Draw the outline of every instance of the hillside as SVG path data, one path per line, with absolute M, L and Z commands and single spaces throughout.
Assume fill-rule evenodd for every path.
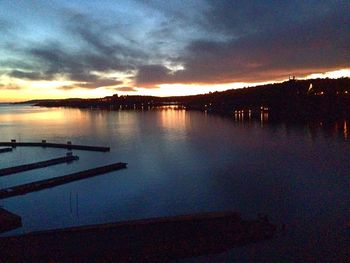
M 350 115 L 350 78 L 340 78 L 338 79 L 320 79 L 298 80 L 290 80 L 285 82 L 231 90 L 191 96 L 167 97 L 137 96 L 120 96 L 116 95 L 97 99 L 76 99 L 54 100 L 43 100 L 37 103 L 36 106 L 53 107 L 101 108 L 112 109 L 142 109 L 156 107 L 164 105 L 180 105 L 189 109 L 232 114 L 236 111 L 243 112 L 250 111 L 257 115 L 261 110 L 268 111 L 271 118 L 330 118 Z

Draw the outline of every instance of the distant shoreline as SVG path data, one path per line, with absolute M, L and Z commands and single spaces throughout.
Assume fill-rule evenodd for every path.
M 208 112 L 213 112 L 223 114 L 236 115 L 243 119 L 267 113 L 270 119 L 300 119 L 304 120 L 313 119 L 332 119 L 337 118 L 350 117 L 350 78 L 340 78 L 338 79 L 325 79 L 291 80 L 280 83 L 270 84 L 252 87 L 248 88 L 236 89 L 199 95 L 171 97 L 137 96 L 121 96 L 115 95 L 102 98 L 90 99 L 81 99 L 77 98 L 53 100 L 34 100 L 14 104 L 31 104 L 35 106 L 46 107 L 60 107 L 117 110 L 145 110 L 161 106 L 174 105 L 181 107 L 187 110 L 198 110 Z

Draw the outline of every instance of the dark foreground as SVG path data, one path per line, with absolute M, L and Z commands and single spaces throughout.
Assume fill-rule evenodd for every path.
M 0 238 L 1 259 L 5 262 L 93 262 L 162 262 L 176 259 L 222 252 L 234 247 L 272 238 L 277 230 L 267 219 L 249 220 L 243 220 L 238 214 L 229 212 L 221 213 L 211 213 L 172 217 L 130 221 L 99 225 L 94 225 L 38 232 L 17 236 Z
M 15 229 L 22 226 L 22 222 L 21 217 L 6 210 L 2 208 L 0 208 L 0 233 L 5 232 L 10 230 Z M 0 249 L 0 253 L 1 255 L 1 251 Z

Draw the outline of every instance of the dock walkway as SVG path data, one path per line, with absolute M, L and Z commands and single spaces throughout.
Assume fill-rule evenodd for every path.
M 56 143 L 51 143 L 47 142 L 44 140 L 41 142 L 18 142 L 15 140 L 10 141 L 12 142 L 0 142 L 0 146 L 7 147 L 14 147 L 12 148 L 19 147 L 33 147 L 54 148 L 61 148 L 71 150 L 82 150 L 89 151 L 106 152 L 110 151 L 110 147 L 93 146 L 81 145 L 72 144 L 71 142 L 67 142 L 66 144 Z
M 25 194 L 60 185 L 79 180 L 91 177 L 122 169 L 126 168 L 127 164 L 119 162 L 120 163 L 116 163 L 79 172 L 70 174 L 63 176 L 43 180 L 21 185 L 3 189 L 0 189 L 0 199 L 21 195 Z
M 58 164 L 64 163 L 68 163 L 79 159 L 79 156 L 68 155 L 63 157 L 48 160 L 44 161 L 26 164 L 7 168 L 0 169 L 0 177 L 22 172 L 30 170 L 42 168 Z
M 0 148 L 0 153 L 11 152 L 12 150 L 12 148 L 8 147 L 4 148 Z

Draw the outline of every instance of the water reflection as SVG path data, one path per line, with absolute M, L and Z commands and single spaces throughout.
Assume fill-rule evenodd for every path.
M 310 137 L 314 139 L 320 136 L 327 137 L 335 138 L 339 138 L 345 140 L 349 140 L 349 120 L 343 119 L 344 120 L 326 121 L 297 121 L 277 121 L 269 119 L 269 113 L 268 108 L 262 108 L 258 113 L 251 110 L 235 110 L 233 114 L 233 119 L 236 124 L 241 126 L 247 127 L 247 124 L 258 123 L 261 128 L 265 128 L 272 129 L 277 126 L 283 125 L 286 129 L 287 133 L 294 130 L 302 131 Z
M 248 120 L 252 120 L 252 110 L 248 109 L 250 110 L 235 110 L 234 113 L 234 117 L 235 121 L 242 122 Z
M 175 129 L 183 131 L 186 129 L 186 111 L 183 109 L 179 109 L 173 106 L 169 106 L 161 109 L 160 114 L 160 118 L 162 126 L 167 129 Z
M 348 140 L 349 136 L 349 132 L 348 125 L 349 121 L 347 120 L 341 120 L 337 121 L 332 121 L 322 122 L 316 121 L 307 123 L 307 127 L 312 138 L 316 138 L 319 136 L 325 137 L 336 138 L 346 140 Z
M 0 121 L 1 123 L 6 122 L 39 122 L 43 121 L 58 122 L 62 121 L 65 117 L 63 111 L 59 110 L 43 110 L 41 111 L 33 110 L 29 112 L 24 112 L 20 111 L 16 112 L 15 113 L 11 112 L 0 114 Z
M 267 112 L 261 111 L 260 118 L 260 123 L 262 128 L 264 125 L 265 124 L 268 122 L 269 117 L 269 113 Z
M 234 115 L 234 120 L 237 122 L 242 122 L 251 121 L 254 119 L 259 119 L 260 123 L 260 126 L 263 127 L 269 120 L 269 111 L 267 107 L 261 107 L 260 110 L 244 109 L 240 109 L 234 110 L 233 117 Z
M 343 128 L 344 139 L 347 140 L 349 136 L 348 121 L 344 121 Z

